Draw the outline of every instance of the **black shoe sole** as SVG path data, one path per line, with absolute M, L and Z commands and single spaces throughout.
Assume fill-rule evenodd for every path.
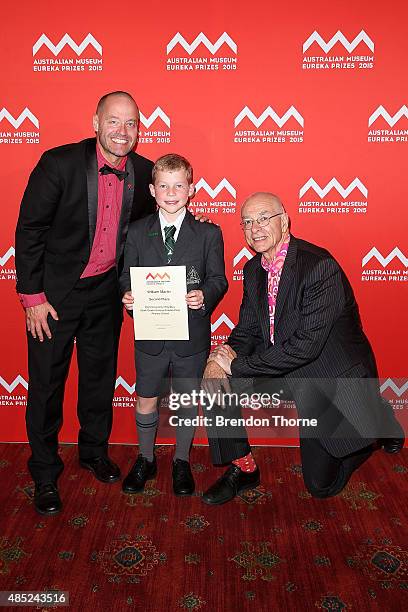
M 224 500 L 218 501 L 214 501 L 206 500 L 203 495 L 202 500 L 204 504 L 211 505 L 221 505 L 233 500 L 236 496 L 237 495 L 246 490 L 252 489 L 255 488 L 260 485 L 260 478 L 254 483 L 248 484 L 243 486 L 239 488 L 237 492 L 234 496 Z
M 118 476 L 108 480 L 99 478 L 94 469 L 88 465 L 84 464 L 81 462 L 79 462 L 80 467 L 89 471 L 94 475 L 97 480 L 106 484 L 112 484 L 119 481 L 120 479 L 120 473 Z

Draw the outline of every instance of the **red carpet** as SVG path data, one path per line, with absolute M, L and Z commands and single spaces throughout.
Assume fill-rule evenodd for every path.
M 289 610 L 365 610 L 397 611 L 408 609 L 408 449 L 394 457 L 379 452 L 356 474 L 343 494 L 330 500 L 313 500 L 303 488 L 297 449 L 256 448 L 254 453 L 261 469 L 262 486 L 222 507 L 207 507 L 198 496 L 223 470 L 210 467 L 207 448 L 193 448 L 192 461 L 198 492 L 193 498 L 175 498 L 171 491 L 171 469 L 172 447 L 158 447 L 159 474 L 142 495 L 126 496 L 121 493 L 120 484 L 104 485 L 78 466 L 75 446 L 63 446 L 61 452 L 66 467 L 59 483 L 65 509 L 59 516 L 44 518 L 35 513 L 32 502 L 32 484 L 26 466 L 28 446 L 1 444 L 0 449 L 0 496 L 1 512 L 0 543 L 0 590 L 62 590 L 70 592 L 70 610 L 97 611 L 123 610 L 215 612 Z M 136 447 L 113 446 L 110 454 L 125 472 L 133 461 Z

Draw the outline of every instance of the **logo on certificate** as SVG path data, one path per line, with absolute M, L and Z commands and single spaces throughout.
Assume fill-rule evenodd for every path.
M 162 274 L 158 273 L 152 274 L 150 271 L 146 276 L 146 281 L 160 281 L 164 282 L 166 281 L 170 281 L 170 275 L 166 272 Z

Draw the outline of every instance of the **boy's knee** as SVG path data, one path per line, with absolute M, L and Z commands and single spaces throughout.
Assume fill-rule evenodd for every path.
M 157 403 L 158 397 L 148 398 L 141 397 L 139 396 L 137 400 L 136 412 L 143 414 L 148 414 L 156 411 L 157 407 Z

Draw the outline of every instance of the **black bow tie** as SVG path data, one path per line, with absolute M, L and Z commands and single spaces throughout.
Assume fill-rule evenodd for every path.
M 124 171 L 121 171 L 111 167 L 105 164 L 104 166 L 99 169 L 100 174 L 102 175 L 113 174 L 117 176 L 117 178 L 121 181 L 125 179 L 128 175 L 128 172 Z

